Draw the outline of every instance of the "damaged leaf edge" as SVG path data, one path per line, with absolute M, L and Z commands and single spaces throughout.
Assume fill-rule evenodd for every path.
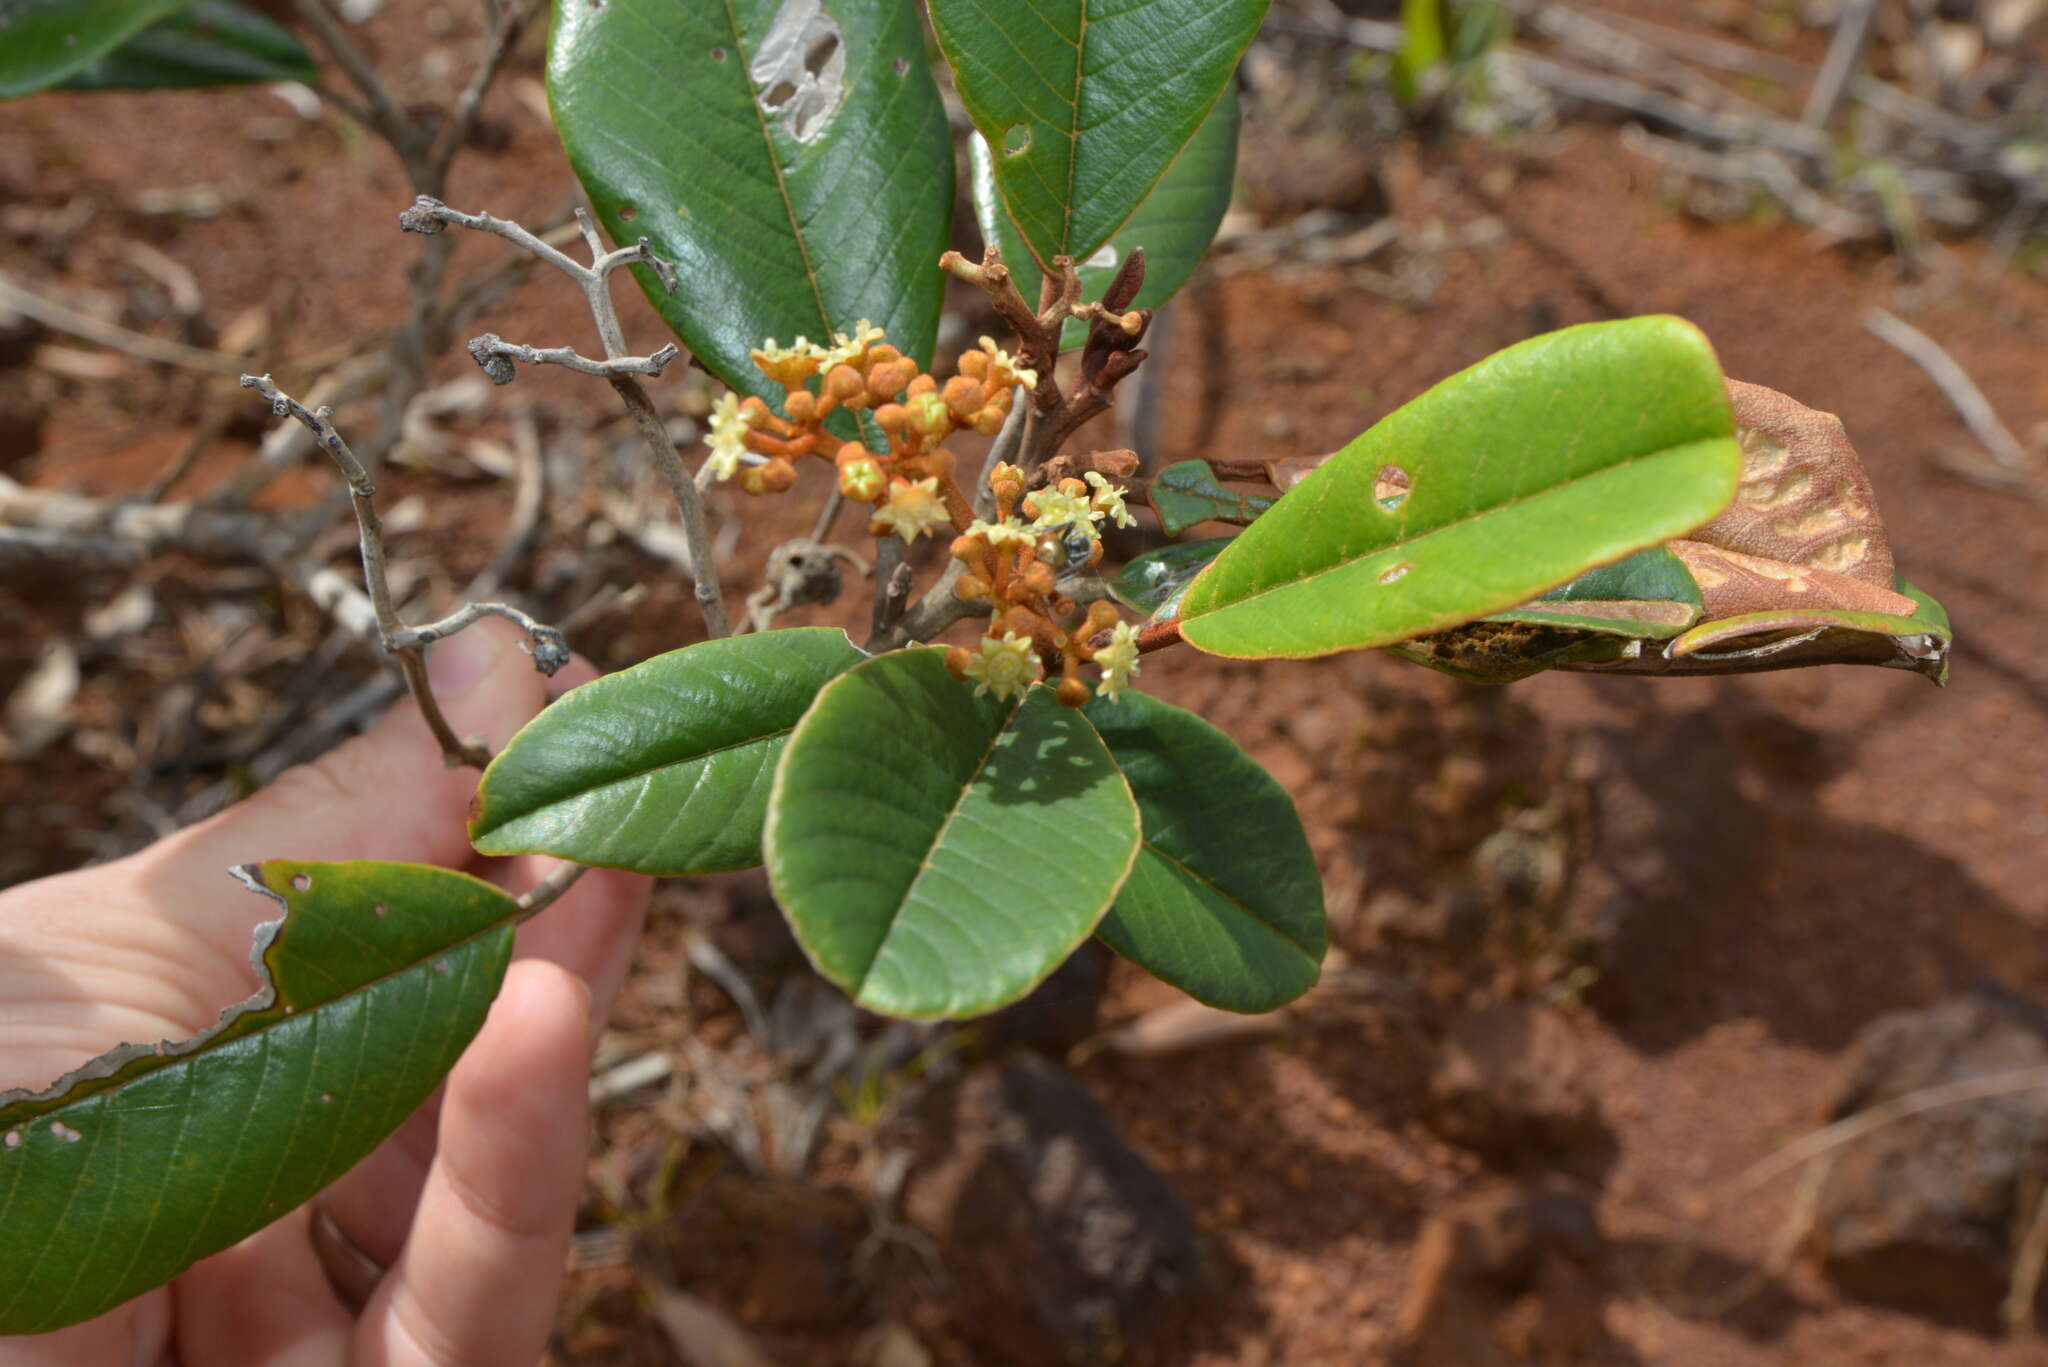
M 262 882 L 261 869 L 266 862 L 319 862 L 315 861 L 258 861 L 231 867 L 227 872 L 251 891 L 277 902 L 282 911 L 277 917 L 254 926 L 249 959 L 262 984 L 255 993 L 222 1009 L 214 1024 L 184 1040 L 162 1039 L 152 1043 L 122 1043 L 66 1072 L 42 1090 L 18 1088 L 0 1091 L 0 1124 L 10 1128 L 28 1123 L 61 1107 L 110 1091 L 172 1064 L 201 1054 L 244 1017 L 292 1003 L 281 1003 L 268 960 L 293 911 L 288 898 Z M 506 924 L 499 919 L 446 947 L 454 949 Z M 314 1010 L 367 989 L 374 984 L 366 982 L 315 1005 Z M 474 881 L 511 903 L 504 891 L 456 870 L 435 870 Z

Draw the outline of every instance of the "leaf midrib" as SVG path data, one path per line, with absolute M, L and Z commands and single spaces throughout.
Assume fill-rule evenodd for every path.
M 987 747 L 963 782 L 948 812 L 938 828 L 914 875 L 898 899 L 895 912 L 889 919 L 889 927 L 862 969 L 853 994 L 857 998 L 865 991 L 876 966 L 905 915 L 913 894 L 931 868 L 936 854 L 945 845 L 946 836 L 1002 740 L 1009 732 L 1037 684 L 1033 684 L 1024 691 L 993 733 Z
M 1571 479 L 1546 486 L 1520 497 L 1479 508 L 1465 515 L 1331 563 L 1240 596 L 1185 621 L 1196 621 L 1354 566 L 1373 557 L 1401 549 L 1500 512 L 1516 508 L 1567 491 L 1580 484 L 1679 451 L 1717 441 L 1734 442 L 1733 434 L 1696 438 L 1608 464 Z M 1202 572 L 1210 573 L 1221 558 Z M 1569 575 L 1559 583 L 1569 582 Z
M 831 324 L 803 228 L 797 216 L 777 149 L 760 106 L 750 61 L 732 0 L 721 0 L 734 43 L 738 69 L 746 88 L 748 108 L 760 133 L 775 180 L 777 194 L 785 210 L 792 236 L 803 264 L 804 272 L 827 342 L 831 341 Z M 853 55 L 848 51 L 850 69 Z
M 1237 909 L 1250 921 L 1289 949 L 1295 951 L 1312 966 L 1321 963 L 1319 958 L 1236 895 L 1226 890 L 1213 879 L 1203 874 L 1147 838 L 1141 838 L 1142 849 L 1155 855 L 1191 880 L 1208 889 Z

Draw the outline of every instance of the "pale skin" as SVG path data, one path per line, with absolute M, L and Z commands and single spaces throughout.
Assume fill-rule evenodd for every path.
M 517 958 L 483 1028 L 435 1098 L 321 1198 L 347 1240 L 390 1270 L 358 1313 L 331 1286 L 310 1241 L 311 1207 L 303 1207 L 161 1287 L 93 1321 L 48 1335 L 0 1340 L 0 1367 L 330 1367 L 499 1367 L 534 1362 L 544 1349 L 562 1279 L 589 1144 L 586 1095 L 592 1041 L 623 976 L 647 908 L 647 880 L 594 870 L 519 932 Z M 189 1037 L 257 986 L 248 958 L 252 928 L 278 909 L 229 879 L 229 866 L 272 857 L 331 860 L 378 857 L 470 869 L 521 892 L 552 868 L 550 860 L 478 861 L 463 826 L 476 771 L 446 769 L 415 707 L 404 703 L 370 731 L 218 816 L 120 861 L 0 892 L 0 1087 L 38 1088 L 117 1043 Z M 455 730 L 498 747 L 551 696 L 593 676 L 580 660 L 549 682 L 533 670 L 511 627 L 490 621 L 436 646 L 429 667 Z

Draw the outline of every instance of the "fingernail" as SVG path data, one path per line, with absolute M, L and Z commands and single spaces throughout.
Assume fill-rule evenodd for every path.
M 427 649 L 427 668 L 429 681 L 436 695 L 445 698 L 461 694 L 479 682 L 490 672 L 499 652 L 498 642 L 490 630 L 469 630 L 442 640 Z

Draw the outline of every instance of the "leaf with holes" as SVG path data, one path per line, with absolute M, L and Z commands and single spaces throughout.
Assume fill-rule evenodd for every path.
M 270 1223 L 329 1185 L 383 1140 L 427 1098 L 480 1027 L 509 961 L 518 905 L 502 891 L 467 875 L 422 866 L 369 862 L 330 864 L 275 860 L 237 871 L 250 886 L 282 902 L 284 916 L 259 928 L 252 957 L 267 986 L 208 1031 L 185 1042 L 121 1046 L 37 1093 L 0 1094 L 0 1334 L 42 1333 L 98 1315 Z
M 1449 379 L 1381 421 L 1323 464 L 1244 531 L 1189 588 L 1180 607 L 1183 637 L 1204 651 L 1241 658 L 1304 657 L 1393 644 L 1514 607 L 1594 567 L 1668 540 L 1712 518 L 1731 500 L 1741 465 L 1727 396 L 1714 354 L 1697 328 L 1674 317 L 1648 317 L 1565 329 L 1518 344 Z
M 991 174 L 1009 218 L 1043 269 L 1059 254 L 1084 261 L 1102 247 L 1137 211 L 1210 115 L 1266 11 L 1269 0 L 1038 0 L 1028 5 L 1002 0 L 929 0 L 933 27 L 969 115 L 991 150 Z
M 1275 499 L 1237 491 L 1222 484 L 1207 461 L 1192 458 L 1163 468 L 1151 482 L 1146 497 L 1160 517 L 1163 530 L 1173 536 L 1198 523 L 1212 520 L 1248 525 L 1275 505 Z
M 469 827 L 473 843 L 484 854 L 545 853 L 587 864 L 668 876 L 748 867 L 761 862 L 761 832 L 772 774 L 788 736 L 825 683 L 865 657 L 838 629 L 801 628 L 709 641 L 659 656 L 571 691 L 535 717 L 493 760 L 479 784 Z
M 1224 93 L 1198 131 L 1144 201 L 1105 246 L 1078 266 L 1083 299 L 1099 299 L 1121 264 L 1136 248 L 1145 250 L 1145 281 L 1133 302 L 1137 307 L 1158 308 L 1185 284 L 1209 246 L 1231 201 L 1241 109 L 1234 83 Z M 969 138 L 975 210 L 984 242 L 999 248 L 1023 297 L 1036 305 L 1044 277 L 1002 205 L 988 143 L 978 132 Z M 1086 339 L 1086 326 L 1071 318 L 1063 327 L 1062 346 L 1071 350 Z
M 61 82 L 150 25 L 185 8 L 191 0 L 12 0 L 0 6 L 0 99 L 19 97 Z
M 1172 617 L 1188 585 L 1229 543 L 1230 537 L 1173 543 L 1131 560 L 1109 586 L 1117 599 L 1134 610 L 1148 614 L 1154 621 Z
M 866 1009 L 908 1018 L 965 1017 L 993 1011 L 1030 991 L 1094 931 L 1132 866 L 1139 844 L 1138 812 L 1130 790 L 1094 729 L 1041 684 L 1008 701 L 980 695 L 948 674 L 938 647 L 892 652 L 861 664 L 827 685 L 791 736 L 776 773 L 763 841 L 772 890 L 813 965 Z
M 1092 700 L 1084 710 L 1130 784 L 1142 817 L 1142 846 L 1136 864 L 1096 934 L 1120 954 L 1206 1004 L 1240 1012 L 1270 1011 L 1303 994 L 1316 982 L 1327 943 L 1322 884 L 1299 817 L 1285 790 L 1224 733 L 1194 715 L 1141 694 L 1128 693 L 1118 701 Z
M 932 357 L 944 278 L 935 263 L 949 243 L 954 165 L 945 115 L 925 57 L 922 24 L 911 0 L 731 0 L 718 4 L 679 4 L 672 0 L 579 1 L 556 6 L 549 61 L 549 95 L 567 153 L 607 228 L 621 242 L 647 237 L 656 253 L 676 264 L 679 287 L 670 295 L 642 267 L 635 270 L 654 305 L 702 363 L 734 390 L 779 397 L 747 355 L 769 337 L 826 339 L 864 317 L 887 329 L 891 342 L 926 365 Z
M 290 81 L 313 83 L 319 76 L 313 57 L 291 33 L 258 11 L 233 0 L 197 0 L 181 13 L 144 29 L 65 81 L 66 87 L 86 89 L 144 89 Z

